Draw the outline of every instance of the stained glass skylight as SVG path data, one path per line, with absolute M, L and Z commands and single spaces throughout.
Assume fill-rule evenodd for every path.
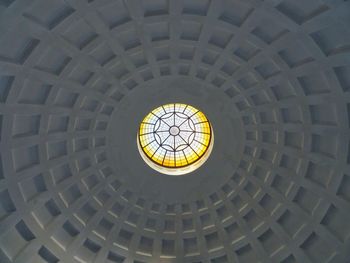
M 140 152 L 144 160 L 153 168 L 163 173 L 170 174 L 183 174 L 192 171 L 200 166 L 208 157 L 212 148 L 213 138 L 213 134 L 211 124 L 205 115 L 197 109 L 189 105 L 177 103 L 161 105 L 148 114 L 143 120 L 140 125 L 138 133 L 138 144 Z

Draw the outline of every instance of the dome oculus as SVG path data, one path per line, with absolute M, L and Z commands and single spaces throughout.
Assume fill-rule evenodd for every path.
M 146 163 L 154 169 L 164 174 L 179 175 L 188 173 L 196 169 L 204 163 L 209 156 L 213 145 L 213 133 L 211 125 L 206 116 L 199 110 L 189 105 L 177 103 L 161 105 L 148 114 L 143 120 L 140 125 L 138 133 L 138 148 L 142 157 Z

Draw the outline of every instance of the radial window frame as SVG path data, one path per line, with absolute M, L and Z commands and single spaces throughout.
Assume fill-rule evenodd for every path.
M 142 159 L 153 169 L 163 174 L 174 175 L 181 175 L 189 173 L 197 169 L 204 164 L 209 157 L 212 151 L 214 142 L 214 136 L 212 124 L 204 113 L 196 108 L 188 104 L 178 103 L 169 103 L 157 107 L 144 117 L 140 124 L 137 134 L 137 146 Z M 175 137 L 173 139 L 174 148 L 167 144 L 169 136 Z M 170 159 L 166 159 L 168 152 L 173 152 L 174 161 Z M 174 118 L 172 125 L 163 120 L 167 118 Z M 157 157 L 153 157 L 160 149 L 165 152 L 164 156 L 158 153 Z M 158 130 L 162 126 L 168 125 L 168 130 Z M 168 132 L 168 136 L 159 135 L 160 131 L 164 133 Z M 188 130 L 180 129 L 184 123 Z M 184 142 L 181 144 L 177 144 L 180 139 Z M 173 127 L 178 127 L 178 134 L 175 134 L 177 130 Z M 187 133 L 185 140 L 180 134 L 181 132 L 184 137 Z M 148 141 L 153 136 L 155 140 Z M 176 151 L 176 149 L 183 147 L 183 149 Z M 200 121 L 195 123 L 193 119 Z M 187 155 L 184 153 L 187 148 Z M 178 153 L 182 151 L 182 156 Z M 197 124 L 201 127 L 196 128 Z M 181 125 L 177 125 L 181 121 Z M 154 150 L 153 155 L 151 150 Z M 162 160 L 158 157 L 163 157 Z M 153 147 L 148 147 L 150 145 Z

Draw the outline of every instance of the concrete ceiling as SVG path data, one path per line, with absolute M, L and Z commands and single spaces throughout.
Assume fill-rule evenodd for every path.
M 80 262 L 169 263 L 348 263 L 350 258 L 350 12 L 350 0 L 58 0 L 0 0 L 0 263 Z M 136 148 L 136 132 L 140 121 L 153 108 L 169 102 L 189 103 L 203 111 L 213 123 L 215 143 L 211 157 L 200 169 L 188 175 L 177 177 L 162 175 L 154 171 L 143 162 Z

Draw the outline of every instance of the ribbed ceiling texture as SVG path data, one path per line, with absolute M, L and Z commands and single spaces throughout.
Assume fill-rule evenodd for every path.
M 25 0 L 0 0 L 0 262 L 38 263 L 48 262 L 79 263 L 87 262 L 162 263 L 349 263 L 350 256 L 350 1 L 346 0 Z M 175 102 L 190 104 L 202 111 L 212 123 L 215 139 L 213 151 L 204 165 L 192 173 L 181 176 L 163 175 L 151 169 L 142 159 L 137 149 L 136 137 L 139 124 L 146 114 L 160 105 Z

